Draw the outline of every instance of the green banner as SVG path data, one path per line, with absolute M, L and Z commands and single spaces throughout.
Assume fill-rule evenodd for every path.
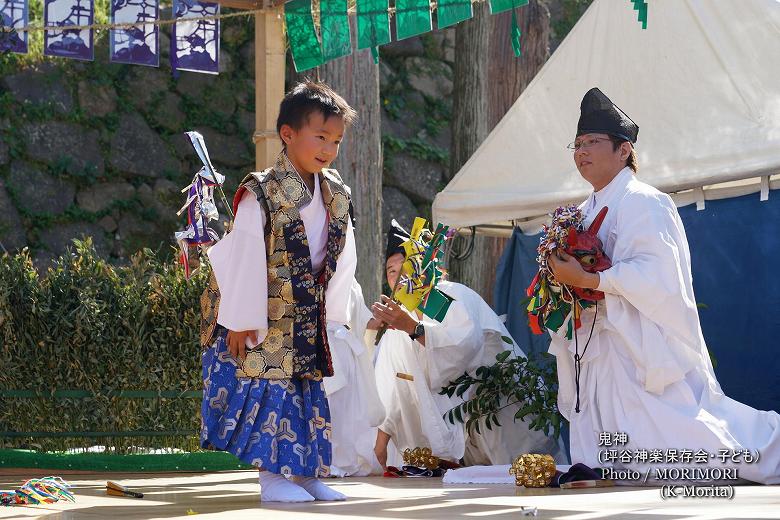
M 528 4 L 530 0 L 490 0 L 490 14 L 496 14 L 517 8 Z
M 433 27 L 429 0 L 396 0 L 396 25 L 397 39 L 400 40 L 428 32 L 432 31 Z
M 388 10 L 388 0 L 358 0 L 356 4 L 357 20 L 357 49 L 373 48 L 390 42 L 391 38 L 389 17 Z
M 347 0 L 320 0 L 321 27 L 323 60 L 328 61 L 352 54 L 349 24 L 347 12 Z
M 448 27 L 469 19 L 473 16 L 473 12 L 471 0 L 439 0 L 437 7 L 437 26 L 439 29 Z
M 315 30 L 311 8 L 311 0 L 291 0 L 285 4 L 285 17 L 288 37 L 295 67 L 298 73 L 318 66 L 323 63 L 322 49 Z

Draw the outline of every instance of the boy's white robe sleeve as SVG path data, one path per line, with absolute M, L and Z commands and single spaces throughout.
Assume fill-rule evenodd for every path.
M 351 220 L 348 220 L 344 249 L 337 260 L 336 270 L 329 281 L 325 296 L 327 321 L 344 325 L 349 324 L 349 310 L 351 289 L 357 266 L 357 259 L 355 239 Z
M 242 198 L 237 209 L 233 229 L 208 251 L 208 256 L 220 290 L 220 301 L 217 322 L 229 330 L 236 331 L 254 330 L 258 333 L 258 346 L 264 339 L 268 331 L 267 297 L 267 266 L 264 231 L 265 215 L 254 194 L 248 191 Z

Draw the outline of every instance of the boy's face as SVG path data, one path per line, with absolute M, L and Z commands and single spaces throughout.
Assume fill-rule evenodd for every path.
M 300 173 L 315 174 L 324 168 L 328 168 L 338 155 L 339 147 L 345 131 L 345 123 L 342 117 L 336 116 L 331 116 L 326 119 L 321 112 L 312 112 L 308 117 L 300 129 L 296 130 L 288 125 L 283 125 L 280 130 L 281 137 L 286 145 L 288 156 Z

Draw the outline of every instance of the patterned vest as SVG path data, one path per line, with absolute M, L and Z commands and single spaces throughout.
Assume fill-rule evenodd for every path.
M 268 277 L 268 334 L 260 346 L 247 352 L 247 356 L 236 376 L 270 379 L 285 379 L 293 377 L 320 377 L 333 375 L 331 357 L 327 339 L 325 309 L 325 290 L 336 269 L 337 260 L 344 248 L 351 204 L 348 190 L 335 170 L 323 170 L 319 175 L 320 186 L 328 217 L 326 255 L 321 273 L 313 273 L 308 241 L 300 212 L 311 200 L 311 195 L 283 152 L 272 169 L 249 174 L 242 182 L 234 199 L 234 211 L 247 189 L 255 195 L 266 215 L 265 236 Z M 201 343 L 204 348 L 209 348 L 222 328 L 216 322 L 219 304 L 219 292 L 213 272 L 208 285 L 201 298 L 203 317 L 201 331 Z

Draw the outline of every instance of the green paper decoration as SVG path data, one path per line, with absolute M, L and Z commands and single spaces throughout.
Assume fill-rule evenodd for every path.
M 320 14 L 322 41 L 322 49 L 323 61 L 328 61 L 352 54 L 349 24 L 347 12 L 347 0 L 320 0 Z
M 518 25 L 517 20 L 516 11 L 512 10 L 511 42 L 514 53 L 516 57 L 521 57 L 521 31 Z
M 319 66 L 326 62 L 351 54 L 352 49 L 348 10 L 348 0 L 320 0 L 320 22 L 321 42 L 314 24 L 311 0 L 290 0 L 285 5 L 285 16 L 288 38 L 296 71 L 301 72 Z M 375 64 L 379 62 L 378 46 L 391 43 L 390 18 L 388 11 L 388 0 L 356 0 L 357 49 L 370 49 Z M 434 30 L 429 0 L 396 0 L 396 31 L 398 41 Z M 472 0 L 440 0 L 437 4 L 437 28 L 451 27 L 473 17 Z M 530 0 L 489 0 L 491 15 L 512 10 L 511 45 L 516 56 L 521 57 L 521 32 L 517 22 L 515 9 L 528 4 Z M 647 4 L 645 0 L 631 0 L 644 30 L 647 25 Z
M 449 27 L 473 17 L 473 10 L 471 0 L 439 0 L 437 8 L 437 26 L 439 29 Z
M 490 6 L 490 14 L 496 14 L 514 9 L 528 4 L 530 0 L 490 0 L 489 4 Z
M 301 72 L 318 66 L 323 63 L 322 49 L 315 30 L 311 8 L 311 0 L 291 0 L 285 4 L 285 16 L 287 32 L 296 72 Z
M 646 0 L 632 0 L 634 10 L 638 10 L 638 21 L 642 23 L 642 29 L 647 29 L 647 22 L 648 6 Z
M 429 0 L 396 0 L 396 25 L 397 39 L 400 40 L 428 32 L 433 29 Z
M 420 309 L 425 315 L 439 322 L 440 322 L 444 319 L 451 304 L 455 299 L 435 288 L 430 291 L 424 306 L 423 305 Z
M 384 44 L 390 43 L 391 39 L 390 26 L 387 0 L 358 0 L 356 4 L 357 22 L 357 49 L 374 48 Z M 378 63 L 378 53 L 374 61 Z

